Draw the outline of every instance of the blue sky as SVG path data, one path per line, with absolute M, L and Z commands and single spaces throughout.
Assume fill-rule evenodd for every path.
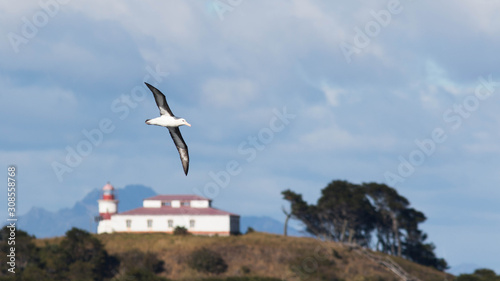
M 0 139 L 0 156 L 3 168 L 14 163 L 18 168 L 18 214 L 26 213 L 33 205 L 52 210 L 71 206 L 92 189 L 101 187 L 108 181 L 118 187 L 137 183 L 153 187 L 159 193 L 192 193 L 214 197 L 214 206 L 243 215 L 267 215 L 283 220 L 281 191 L 289 188 L 304 195 L 309 202 L 315 202 L 323 188 L 333 179 L 342 179 L 357 183 L 373 181 L 386 183 L 394 187 L 429 218 L 423 227 L 437 247 L 437 253 L 453 266 L 470 262 L 499 271 L 500 195 L 499 157 L 500 47 L 500 4 L 496 1 L 335 1 L 265 0 L 125 1 L 106 3 L 99 1 L 44 0 L 0 3 L 0 81 L 1 85 L 0 122 L 3 133 Z M 166 129 L 145 125 L 144 120 L 159 115 L 154 99 L 144 86 L 145 81 L 154 84 L 165 93 L 172 111 L 194 125 L 180 128 L 189 148 L 191 160 L 189 175 L 184 177 L 178 154 Z M 7 194 L 3 192 L 0 199 L 6 203 Z

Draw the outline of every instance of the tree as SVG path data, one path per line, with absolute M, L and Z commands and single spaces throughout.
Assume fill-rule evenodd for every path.
M 373 231 L 376 230 L 377 241 L 374 248 L 392 255 L 402 256 L 408 259 L 421 264 L 434 267 L 439 270 L 444 270 L 448 267 L 445 259 L 437 258 L 434 252 L 435 246 L 431 243 L 424 242 L 428 236 L 419 229 L 419 225 L 427 219 L 422 212 L 410 207 L 410 202 L 404 197 L 398 194 L 396 190 L 384 184 L 373 183 L 353 184 L 346 181 L 337 180 L 330 183 L 321 191 L 321 195 L 316 204 L 309 204 L 303 200 L 301 195 L 289 190 L 282 191 L 283 198 L 291 203 L 291 218 L 299 220 L 306 226 L 306 231 L 316 236 L 344 243 L 355 243 L 369 248 Z
M 302 199 L 302 195 L 296 193 L 290 190 L 286 190 L 282 192 L 282 194 L 284 199 L 290 202 L 291 206 L 291 213 L 292 218 L 296 219 L 302 222 L 306 227 L 306 231 L 316 236 L 326 237 L 326 232 L 322 227 L 318 212 L 316 206 L 309 205 Z
M 402 222 L 402 214 L 409 205 L 409 201 L 404 197 L 398 194 L 396 190 L 384 184 L 372 183 L 366 183 L 362 185 L 366 190 L 368 197 L 372 200 L 377 213 L 376 225 L 378 242 L 377 245 L 382 245 L 382 252 L 389 252 L 393 255 L 402 256 L 402 248 L 400 231 Z M 397 252 L 395 249 L 397 246 Z
M 370 234 L 374 227 L 375 210 L 366 197 L 365 190 L 359 186 L 345 181 L 332 181 L 329 185 L 322 190 L 322 195 L 318 200 L 317 205 L 325 228 L 327 228 L 330 236 L 334 237 L 336 241 L 353 243 L 355 241 L 362 245 L 368 245 L 371 237 Z
M 285 238 L 287 236 L 287 232 L 288 222 L 292 215 L 292 213 L 291 212 L 287 212 L 285 208 L 283 207 L 282 206 L 282 210 L 286 217 L 284 224 L 284 234 Z
M 293 218 L 302 221 L 306 227 L 306 231 L 314 235 L 327 239 L 343 242 L 355 242 L 362 245 L 368 245 L 370 240 L 370 233 L 375 225 L 373 223 L 375 214 L 374 209 L 366 198 L 364 189 L 345 181 L 334 181 L 322 190 L 322 195 L 318 200 L 316 205 L 309 205 L 302 199 L 302 195 L 286 190 L 282 192 L 284 199 L 291 203 L 291 213 Z
M 40 250 L 41 269 L 43 269 L 47 276 L 51 278 L 51 280 L 66 280 L 66 274 L 69 270 L 69 266 L 66 255 L 61 249 L 60 245 L 52 244 L 48 244 Z
M 7 264 L 10 260 L 10 255 L 13 255 L 15 259 L 15 271 L 17 275 L 30 265 L 35 265 L 39 263 L 38 250 L 33 242 L 34 236 L 29 235 L 28 233 L 22 230 L 9 227 L 10 226 L 4 226 L 0 231 L 0 251 L 3 255 L 0 255 L 0 262 L 2 265 L 0 275 L 5 274 L 13 274 L 6 271 L 11 267 Z M 11 235 L 15 230 L 15 235 L 11 237 Z M 15 251 L 11 251 L 11 247 L 15 249 Z
M 101 280 L 106 277 L 110 277 L 109 272 L 108 263 L 109 257 L 102 244 L 99 240 L 86 231 L 77 228 L 73 228 L 66 232 L 66 236 L 60 244 L 61 249 L 66 258 L 66 261 L 70 264 L 69 271 L 69 276 L 74 279 L 90 277 L 94 280 Z
M 21 230 L 17 229 L 15 239 L 15 246 L 16 268 L 14 280 L 38 280 L 42 281 L 57 280 L 109 280 L 114 274 L 119 263 L 118 259 L 108 255 L 100 241 L 89 233 L 83 230 L 75 228 L 69 230 L 59 244 L 47 244 L 43 247 L 37 247 L 33 242 L 34 237 Z M 11 231 L 5 227 L 0 232 L 0 250 L 4 252 L 6 245 L 10 247 L 8 243 Z M 0 279 L 4 274 L 0 273 Z M 0 260 L 3 259 L 0 255 Z

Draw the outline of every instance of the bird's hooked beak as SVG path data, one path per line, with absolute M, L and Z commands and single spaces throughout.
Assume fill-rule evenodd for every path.
M 186 125 L 188 126 L 191 127 L 191 124 L 190 124 L 186 122 L 185 126 Z

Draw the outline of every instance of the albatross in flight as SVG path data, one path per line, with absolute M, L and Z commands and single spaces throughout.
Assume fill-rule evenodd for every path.
M 179 126 L 184 125 L 191 126 L 185 119 L 174 116 L 167 103 L 164 95 L 157 89 L 153 86 L 145 82 L 146 86 L 152 91 L 157 105 L 160 111 L 160 117 L 155 118 L 146 120 L 146 124 L 151 125 L 156 125 L 166 127 L 169 131 L 172 138 L 176 146 L 179 153 L 184 171 L 187 177 L 189 166 L 189 161 L 188 148 L 182 137 Z

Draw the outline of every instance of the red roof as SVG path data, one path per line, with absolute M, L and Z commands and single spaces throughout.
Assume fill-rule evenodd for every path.
M 210 200 L 210 199 L 195 195 L 157 195 L 152 197 L 144 199 L 145 200 L 159 200 L 163 201 L 180 200 Z
M 181 207 L 176 208 L 169 206 L 163 206 L 158 208 L 150 207 L 146 208 L 142 207 L 138 208 L 128 211 L 116 214 L 114 215 L 228 215 L 239 216 L 232 213 L 217 209 L 213 208 L 203 208 Z

